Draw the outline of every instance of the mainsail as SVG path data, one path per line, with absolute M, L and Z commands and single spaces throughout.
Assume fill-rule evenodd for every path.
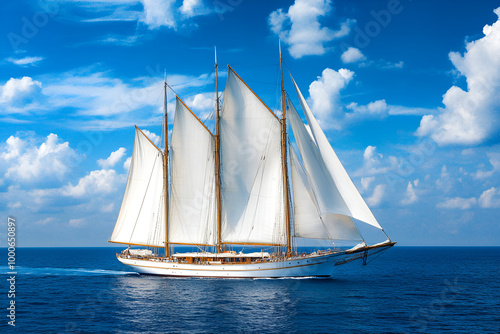
M 110 241 L 120 243 L 149 246 L 163 247 L 165 240 L 163 193 L 163 157 L 161 152 L 144 134 L 140 129 L 136 127 L 135 134 L 135 139 L 126 189 L 116 224 L 111 237 Z
M 344 202 L 350 212 L 349 216 L 380 229 L 382 228 L 365 202 L 345 170 L 317 121 L 314 117 L 301 92 L 294 80 L 292 78 L 301 106 L 312 134 L 325 165 L 333 179 L 337 188 L 341 195 Z
M 182 244 L 216 245 L 216 208 L 215 185 L 215 165 L 214 156 L 215 144 L 214 137 L 203 124 L 184 104 L 181 100 L 177 97 L 171 144 L 172 159 L 171 200 L 169 223 L 169 243 Z
M 231 68 L 228 72 L 220 121 L 221 162 L 222 178 L 222 242 L 227 243 L 285 244 L 286 240 L 285 232 L 281 156 L 281 124 L 279 120 Z

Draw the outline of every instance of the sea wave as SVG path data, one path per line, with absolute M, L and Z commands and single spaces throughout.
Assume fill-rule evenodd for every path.
M 15 270 L 18 275 L 25 275 L 48 276 L 85 276 L 108 275 L 135 275 L 138 273 L 131 271 L 121 271 L 101 269 L 70 268 L 46 267 L 32 267 L 16 266 Z M 9 271 L 8 266 L 0 266 L 0 271 Z

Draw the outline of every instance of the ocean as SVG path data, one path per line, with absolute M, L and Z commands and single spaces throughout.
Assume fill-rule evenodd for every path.
M 138 275 L 117 261 L 114 254 L 123 248 L 20 248 L 16 249 L 15 327 L 8 325 L 8 285 L 3 278 L 2 308 L 4 313 L 0 332 L 27 333 L 443 333 L 500 333 L 500 247 L 401 247 L 395 246 L 364 267 L 357 261 L 337 267 L 333 279 L 248 279 L 170 278 Z M 7 265 L 7 251 L 3 248 L 1 253 Z M 0 265 L 4 277 L 9 268 Z

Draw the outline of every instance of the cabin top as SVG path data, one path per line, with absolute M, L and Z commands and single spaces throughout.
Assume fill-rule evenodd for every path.
M 181 253 L 176 253 L 171 256 L 176 257 L 182 257 L 182 258 L 186 257 L 209 258 L 241 258 L 239 257 L 246 258 L 267 258 L 271 255 L 267 252 L 242 253 L 237 253 L 234 251 L 229 252 L 217 253 L 218 254 L 212 253 L 203 252 Z

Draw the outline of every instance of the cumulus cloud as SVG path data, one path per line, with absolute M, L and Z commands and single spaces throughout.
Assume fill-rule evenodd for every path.
M 347 50 L 342 53 L 341 58 L 342 62 L 347 64 L 349 63 L 353 63 L 361 61 L 366 59 L 366 58 L 363 54 L 358 48 L 350 47 Z
M 496 152 L 488 152 L 487 155 L 489 159 L 490 164 L 492 165 L 492 169 L 490 170 L 479 170 L 474 174 L 473 175 L 474 178 L 479 179 L 484 179 L 488 178 L 492 176 L 497 172 L 500 171 L 500 153 Z
M 383 199 L 385 195 L 386 185 L 382 184 L 378 184 L 380 185 L 375 186 L 373 193 L 371 197 L 367 198 L 367 202 L 371 207 L 375 207 L 379 206 Z
M 20 79 L 14 78 L 9 79 L 3 86 L 0 86 L 0 104 L 7 104 L 14 107 L 29 103 L 33 101 L 37 97 L 41 94 L 42 90 L 42 86 L 41 82 L 34 80 L 30 77 L 25 76 Z
M 324 129 L 332 128 L 339 129 L 348 124 L 361 120 L 373 118 L 383 118 L 390 115 L 421 115 L 429 112 L 429 109 L 407 107 L 388 104 L 385 99 L 377 100 L 364 105 L 360 105 L 356 102 L 352 102 L 346 105 L 341 100 L 341 91 L 351 83 L 355 75 L 353 71 L 342 68 L 337 71 L 326 67 L 318 78 L 309 85 L 309 94 L 308 103 L 312 111 Z
M 351 118 L 357 118 L 361 117 L 365 118 L 368 116 L 386 117 L 389 113 L 389 107 L 384 99 L 368 103 L 367 105 L 358 105 L 357 103 L 353 102 L 346 106 L 347 109 L 352 111 L 345 116 Z
M 160 27 L 165 26 L 171 28 L 176 28 L 176 21 L 174 17 L 173 10 L 173 6 L 176 1 L 174 0 L 142 0 L 143 5 L 144 9 L 144 14 L 142 17 L 142 21 L 146 24 L 152 29 L 156 29 Z
M 122 158 L 125 155 L 126 149 L 122 147 L 121 147 L 116 151 L 112 152 L 110 155 L 107 159 L 99 159 L 97 162 L 102 168 L 107 169 L 112 167 L 116 165 Z
M 436 182 L 436 184 L 437 188 L 442 190 L 445 192 L 449 192 L 451 189 L 453 185 L 453 180 L 452 180 L 449 172 L 446 165 L 443 165 L 441 170 L 440 177 Z
M 129 170 L 130 168 L 131 161 L 131 157 L 128 157 L 125 161 L 123 165 L 123 167 L 125 170 Z
M 370 177 L 362 177 L 361 180 L 362 190 L 365 191 L 369 189 L 370 185 L 375 179 L 376 178 L 372 176 Z
M 211 11 L 209 8 L 205 7 L 203 1 L 201 0 L 183 0 L 181 7 L 179 9 L 182 14 L 187 17 L 192 17 L 200 15 L 204 15 L 210 13 Z
M 117 174 L 115 170 L 109 169 L 104 169 L 102 170 L 96 170 L 92 171 L 87 175 L 79 180 L 78 184 L 74 186 L 70 183 L 62 189 L 62 193 L 67 196 L 75 197 L 79 198 L 94 194 L 98 194 L 100 195 L 110 193 L 116 189 L 116 186 L 124 182 L 125 178 L 121 175 Z
M 0 156 L 9 166 L 3 178 L 26 183 L 55 180 L 56 179 L 60 180 L 71 170 L 71 166 L 77 161 L 79 161 L 79 157 L 76 151 L 69 147 L 69 143 L 61 141 L 56 134 L 51 133 L 46 138 L 44 142 L 38 146 L 34 143 L 34 139 L 25 139 L 15 136 L 11 136 L 8 138 Z
M 159 136 L 154 133 L 147 130 L 142 130 L 142 131 L 157 147 L 160 143 L 161 139 L 161 137 Z
M 412 182 L 409 182 L 407 188 L 405 196 L 400 202 L 400 204 L 404 205 L 408 205 L 413 203 L 417 201 L 417 196 L 414 188 Z M 418 185 L 418 180 L 415 180 L 415 186 Z
M 476 205 L 477 201 L 477 199 L 473 197 L 471 198 L 466 198 L 456 197 L 454 198 L 448 198 L 444 201 L 437 204 L 436 206 L 437 208 L 450 209 L 459 209 L 464 210 L 469 209 L 475 205 Z
M 478 201 L 479 206 L 483 208 L 500 208 L 500 188 L 492 187 L 481 194 Z
M 349 19 L 341 23 L 339 30 L 335 31 L 327 27 L 322 27 L 320 20 L 321 18 L 329 15 L 332 10 L 331 0 L 295 0 L 294 4 L 290 6 L 286 12 L 281 8 L 272 12 L 268 18 L 268 23 L 270 28 L 273 33 L 280 36 L 283 41 L 289 45 L 289 52 L 292 57 L 296 58 L 300 58 L 307 55 L 323 55 L 327 50 L 326 43 L 331 41 L 348 35 L 352 25 L 356 21 Z
M 500 101 L 498 98 L 500 91 L 500 36 L 500 7 L 493 11 L 499 16 L 499 19 L 493 24 L 484 26 L 483 31 L 484 37 L 466 44 L 466 52 L 462 55 L 456 52 L 451 52 L 448 56 L 459 74 L 466 78 L 467 86 L 466 90 L 453 85 L 443 96 L 444 108 L 438 108 L 436 113 L 423 116 L 416 134 L 420 136 L 429 136 L 440 145 L 449 145 L 453 144 L 466 145 L 477 145 L 489 139 L 498 134 L 499 124 Z
M 341 109 L 339 108 L 340 90 L 344 88 L 354 77 L 354 72 L 346 69 L 340 69 L 336 71 L 327 67 L 322 73 L 323 74 L 310 84 L 309 89 L 310 98 L 309 99 L 309 103 L 313 112 L 320 122 L 325 124 L 329 124 L 333 116 L 341 112 Z
M 393 156 L 390 156 L 384 159 L 384 156 L 376 151 L 376 146 L 368 146 L 365 150 L 363 154 L 363 163 L 362 167 L 353 173 L 353 176 L 361 176 L 365 177 L 383 174 L 396 169 L 399 163 L 397 158 Z

